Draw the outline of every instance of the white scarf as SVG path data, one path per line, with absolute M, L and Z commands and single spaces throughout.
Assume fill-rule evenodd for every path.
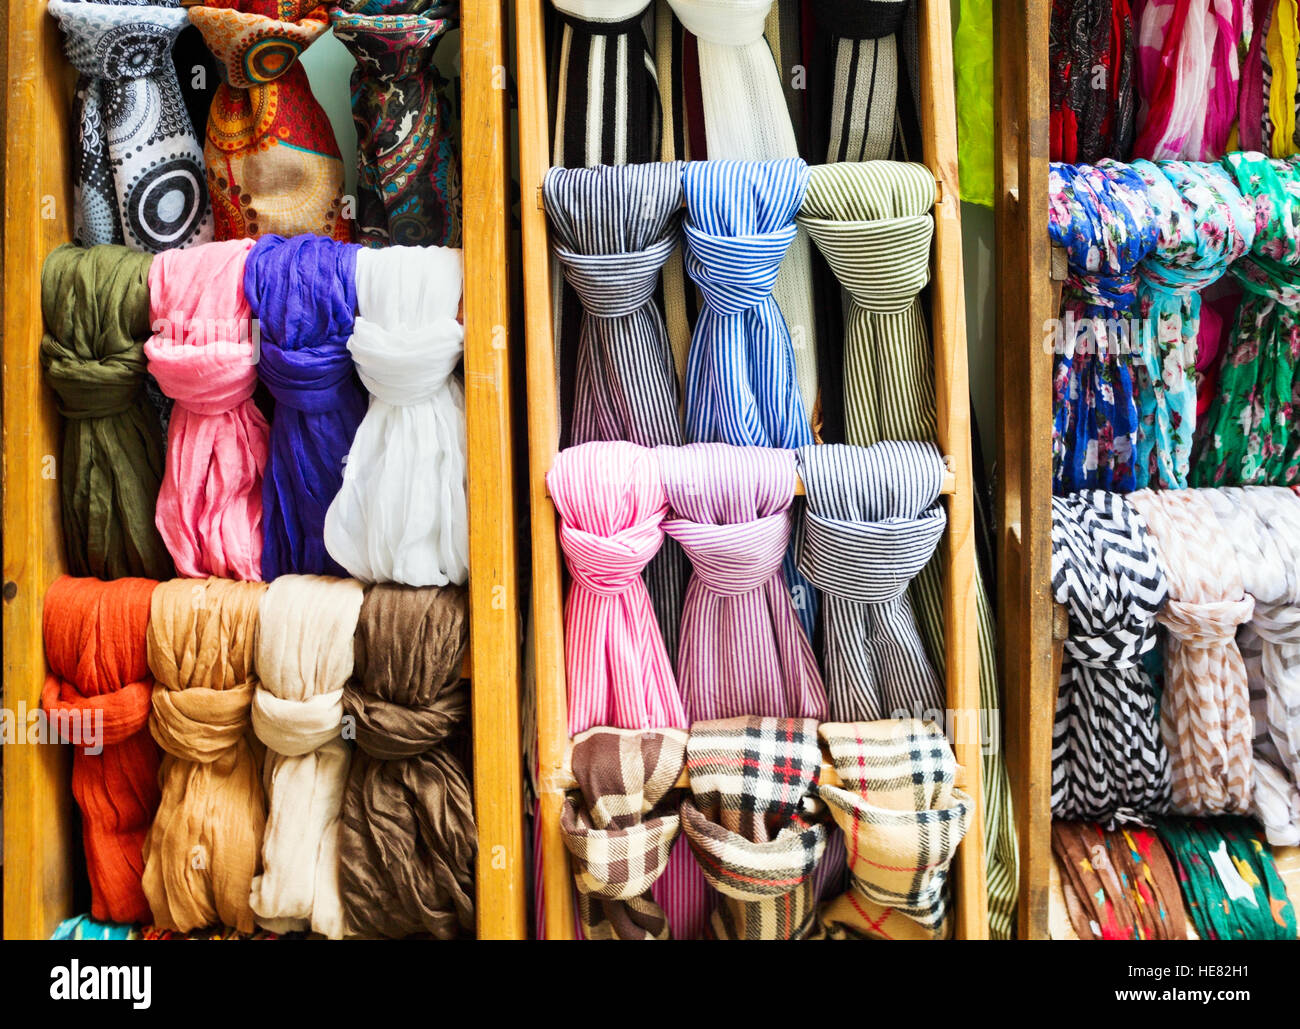
M 417 586 L 464 584 L 468 575 L 468 533 L 466 499 L 466 439 L 464 391 L 454 372 L 463 354 L 464 330 L 456 318 L 463 287 L 462 251 L 455 248 L 399 246 L 376 250 L 363 249 L 357 254 L 356 283 L 358 313 L 348 346 L 362 381 L 373 397 L 348 454 L 341 488 L 325 516 L 324 539 L 328 553 L 354 577 L 366 582 L 394 582 Z

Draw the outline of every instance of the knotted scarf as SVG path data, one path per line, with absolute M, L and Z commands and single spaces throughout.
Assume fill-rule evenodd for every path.
M 666 329 L 654 298 L 661 268 L 681 238 L 682 164 L 674 163 L 549 170 L 544 183 L 545 205 L 552 232 L 552 249 L 567 281 L 581 300 L 582 314 L 577 356 L 573 423 L 567 437 L 576 445 L 595 440 L 626 440 L 642 446 L 681 445 L 677 382 Z M 647 585 L 670 658 L 675 655 L 686 569 L 679 547 L 671 541 L 653 557 L 646 571 Z
M 1243 590 L 1242 571 L 1233 548 L 1203 491 L 1142 491 L 1127 498 L 1147 522 L 1150 538 L 1165 571 L 1170 599 L 1157 618 L 1167 630 L 1164 641 L 1164 683 L 1160 706 L 1162 734 L 1170 754 L 1173 810 L 1186 814 L 1217 814 L 1249 811 L 1252 780 L 1251 740 L 1253 735 L 1246 672 L 1235 637 L 1237 627 L 1251 619 L 1255 600 Z
M 1139 421 L 1134 479 L 1138 487 L 1185 488 L 1197 415 L 1196 355 L 1201 309 L 1201 291 L 1225 273 L 1229 265 L 1250 250 L 1255 234 L 1254 201 L 1243 197 L 1232 180 L 1219 165 L 1166 161 L 1158 165 L 1141 159 L 1131 165 L 1144 182 L 1158 233 L 1155 247 L 1138 268 L 1137 306 L 1140 350 L 1134 370 Z
M 110 583 L 61 575 L 47 590 L 44 602 L 43 627 L 45 652 L 50 669 L 40 703 L 61 741 L 73 744 L 72 791 L 82 815 L 82 834 L 92 895 L 91 913 L 96 920 L 126 923 L 149 921 L 151 912 L 140 882 L 144 867 L 142 847 L 159 801 L 157 747 L 147 731 L 152 685 L 144 646 L 151 594 L 158 583 L 142 578 L 122 578 Z
M 177 579 L 158 585 L 152 596 L 147 636 L 148 663 L 155 679 L 149 728 L 164 752 L 160 773 L 162 799 L 144 848 L 143 886 L 156 927 L 184 932 L 218 922 L 247 933 L 254 929 L 249 890 L 258 866 L 266 813 L 261 777 L 262 749 L 250 728 L 250 710 L 258 680 L 254 666 L 258 608 L 265 584 L 212 579 L 202 580 Z
M 1052 499 L 1052 596 L 1069 614 L 1070 634 L 1065 642 L 1053 733 L 1052 812 L 1059 818 L 1129 821 L 1167 810 L 1170 802 L 1170 759 L 1160 732 L 1155 688 L 1141 658 L 1157 644 L 1156 619 L 1169 597 L 1169 586 L 1142 515 L 1119 494 L 1090 490 Z
M 730 249 L 741 263 L 730 271 L 730 279 L 767 280 L 762 293 L 771 293 L 794 341 L 794 381 L 780 377 L 778 397 L 796 388 L 802 401 L 802 422 L 808 422 L 818 394 L 817 329 L 808 238 L 792 226 L 788 233 L 782 231 L 799 205 L 806 174 L 788 161 L 800 156 L 780 77 L 763 29 L 773 0 L 668 0 L 671 7 L 687 33 L 697 58 L 690 67 L 699 74 L 692 93 L 699 96 L 701 114 L 691 131 L 702 130 L 708 142 L 690 155 L 699 163 L 707 156 L 709 165 L 696 164 L 687 174 L 688 248 L 692 247 L 690 224 L 711 236 L 777 236 L 771 240 L 733 239 Z M 713 165 L 722 162 L 771 162 L 772 171 L 757 180 L 749 179 L 734 165 Z M 691 434 L 688 426 L 688 438 L 699 441 L 718 439 L 737 444 L 798 446 L 806 442 L 757 444 L 754 440 Z M 715 258 L 710 275 L 721 277 L 724 254 L 708 248 L 695 259 L 707 261 L 710 254 Z M 709 196 L 713 212 L 698 210 Z M 708 302 L 710 289 L 696 279 Z M 785 217 L 772 218 L 776 210 L 784 211 L 791 204 Z M 769 194 L 750 199 L 751 189 Z M 698 322 L 692 356 L 700 340 Z M 738 283 L 736 293 L 751 291 Z
M 1255 202 L 1257 230 L 1252 250 L 1232 265 L 1232 273 L 1245 291 L 1219 371 L 1219 392 L 1211 408 L 1202 445 L 1190 476 L 1194 485 L 1287 485 L 1300 480 L 1300 436 L 1291 431 L 1292 412 L 1300 382 L 1294 373 L 1296 336 L 1300 331 L 1300 167 L 1293 162 L 1269 159 L 1260 154 L 1228 154 L 1222 162 L 1243 194 Z
M 1053 449 L 1054 490 L 1057 494 L 1097 487 L 1125 493 L 1135 488 L 1135 453 L 1138 423 L 1132 370 L 1135 341 L 1129 319 L 1136 300 L 1136 267 L 1155 247 L 1159 233 L 1145 186 L 1135 169 L 1105 160 L 1096 166 L 1052 164 L 1049 174 L 1049 233 L 1054 244 L 1065 248 L 1070 264 L 1055 341 Z
M 565 845 L 574 859 L 580 921 L 585 939 L 649 940 L 669 938 L 669 925 L 662 909 L 653 901 L 649 889 L 662 873 L 681 826 L 675 786 L 684 766 L 687 732 L 676 730 L 645 732 L 594 727 L 573 741 L 572 764 L 579 791 L 568 794 L 561 814 L 561 828 Z
M 149 369 L 164 393 L 176 401 L 169 423 L 164 475 L 158 495 L 155 522 L 180 575 L 190 577 L 217 576 L 247 580 L 261 580 L 263 472 L 268 458 L 268 424 L 251 399 L 257 382 L 257 352 L 243 286 L 245 262 L 253 241 L 235 240 L 183 251 L 168 251 L 154 259 L 148 276 L 153 334 L 144 347 Z
M 914 106 L 908 55 L 900 53 L 901 33 L 914 6 L 911 0 L 815 0 L 810 9 L 817 33 L 813 51 L 818 62 L 809 68 L 808 95 L 813 159 L 830 163 L 884 159 L 917 160 L 921 157 L 919 116 Z
M 970 825 L 975 802 L 955 785 L 956 761 L 940 727 L 933 722 L 903 719 L 849 723 L 824 723 L 819 728 L 844 786 L 819 785 L 817 789 L 846 838 L 851 889 L 824 909 L 820 919 L 829 938 L 940 939 L 949 937 L 947 873 L 957 848 Z
M 327 552 L 351 575 L 366 582 L 389 581 L 421 586 L 465 583 L 468 573 L 468 523 L 466 493 L 466 435 L 464 390 L 455 372 L 463 354 L 464 330 L 457 318 L 463 283 L 462 251 L 448 248 L 391 247 L 380 250 L 361 249 L 356 256 L 357 314 L 348 347 L 362 382 L 372 397 L 348 452 L 342 484 L 325 516 L 324 537 Z
M 1132 825 L 1108 831 L 1096 824 L 1055 820 L 1051 828 L 1052 851 L 1060 871 L 1068 916 L 1079 940 L 1186 940 L 1187 928 L 1176 872 L 1154 830 Z
M 1053 0 L 1050 24 L 1050 158 L 1066 162 L 1094 162 L 1108 155 L 1126 160 L 1133 144 L 1136 106 L 1135 29 L 1128 0 Z
M 346 241 L 351 238 L 351 226 L 343 211 L 343 164 L 329 120 L 313 94 L 299 59 L 302 52 L 330 28 L 327 10 L 315 0 L 211 0 L 207 5 L 191 7 L 188 15 L 223 68 L 223 80 L 216 89 L 207 123 L 204 156 L 218 239 L 313 233 Z
M 649 0 L 551 0 L 560 18 L 554 75 L 557 89 L 553 165 L 573 168 L 643 163 L 658 160 L 661 119 L 658 89 L 643 22 Z
M 693 566 L 683 609 L 678 659 L 678 684 L 690 723 L 749 714 L 824 719 L 827 711 L 825 691 L 812 649 L 799 621 L 780 565 L 792 532 L 791 506 L 796 478 L 794 451 L 693 443 L 682 448 L 657 447 L 664 491 L 675 516 L 663 522 L 663 531 L 680 543 Z
M 173 2 L 50 0 L 47 11 L 57 18 L 64 33 L 66 56 L 79 73 L 73 113 L 79 128 L 73 149 L 74 205 L 74 240 L 83 245 L 124 242 L 131 250 L 154 252 L 206 242 L 213 238 L 213 225 L 201 150 L 172 64 L 172 49 L 178 34 L 188 23 L 186 12 Z
M 357 383 L 347 342 L 353 332 L 356 309 L 356 246 L 308 234 L 287 239 L 274 235 L 262 237 L 249 253 L 244 273 L 244 292 L 262 333 L 257 373 L 276 401 L 263 487 L 263 546 L 260 570 L 265 581 L 289 572 L 343 574 L 342 568 L 326 551 L 322 533 L 327 509 L 342 485 L 344 460 L 367 407 L 365 394 Z
M 73 575 L 113 579 L 126 576 L 170 577 L 173 565 L 152 518 L 163 470 L 162 442 L 157 414 L 144 395 L 145 359 L 142 341 L 149 333 L 149 298 L 147 279 L 151 257 L 111 245 L 83 249 L 67 244 L 52 251 L 42 269 L 41 301 L 46 331 L 40 346 L 40 362 L 64 418 L 62 464 L 59 470 L 62 529 L 67 566 Z
M 1236 552 L 1246 592 L 1256 600 L 1252 619 L 1238 629 L 1237 640 L 1245 663 L 1254 725 L 1254 767 L 1253 810 L 1274 846 L 1300 845 L 1300 747 L 1300 497 L 1281 487 L 1231 487 L 1204 491 Z
M 1188 913 L 1201 939 L 1295 940 L 1297 936 L 1297 916 L 1269 849 L 1255 824 L 1244 818 L 1222 818 L 1211 820 L 1160 820 L 1157 827 L 1161 839 L 1171 852 Z
M 901 717 L 914 710 L 943 711 L 946 695 L 922 645 L 907 592 L 911 580 L 932 557 L 948 523 L 945 510 L 938 501 L 944 470 L 942 458 L 933 443 L 885 441 L 866 448 L 832 444 L 803 447 L 798 452 L 799 468 L 807 493 L 808 512 L 798 545 L 801 570 L 824 595 L 823 661 L 830 717 L 837 721 L 872 721 L 887 717 Z
M 442 939 L 461 937 L 474 932 L 474 874 L 477 844 L 471 788 L 462 760 L 449 746 L 462 731 L 469 712 L 468 684 L 460 678 L 468 631 L 466 594 L 463 588 L 416 588 L 381 584 L 368 588 L 357 625 L 354 671 L 344 691 L 345 731 L 351 723 L 357 744 L 344 801 L 339 838 L 340 879 L 346 924 L 350 933 L 396 937 L 425 932 Z
M 252 701 L 252 727 L 267 750 L 263 775 L 268 811 L 262 854 L 262 874 L 252 880 L 250 902 L 259 924 L 276 932 L 308 930 L 339 940 L 345 931 L 339 889 L 339 820 L 351 751 L 341 736 L 344 684 L 353 669 L 353 639 L 363 598 L 363 587 L 355 581 L 287 574 L 269 585 L 260 602 L 256 663 L 261 681 Z
M 719 905 L 709 918 L 710 935 L 716 939 L 787 940 L 806 938 L 814 926 L 816 913 L 812 874 L 825 845 L 824 809 L 813 793 L 820 773 L 821 757 L 813 719 L 750 716 L 694 723 L 687 746 L 687 767 L 692 795 L 681 802 L 681 821 L 690 849 L 709 883 L 720 894 Z
M 654 453 L 627 442 L 592 442 L 560 452 L 547 476 L 547 486 L 561 520 L 559 536 L 571 577 L 565 608 L 565 654 L 570 736 L 596 726 L 612 726 L 636 730 L 690 726 L 641 573 L 661 545 L 667 504 Z
M 356 59 L 357 65 L 351 76 L 352 113 L 357 132 L 358 167 L 356 220 L 358 241 L 368 245 L 426 245 L 459 246 L 461 241 L 461 189 L 456 137 L 451 128 L 452 105 L 447 94 L 449 84 L 434 64 L 435 51 L 446 34 L 457 25 L 458 3 L 435 0 L 373 0 L 355 15 L 336 8 L 330 13 L 334 35 Z

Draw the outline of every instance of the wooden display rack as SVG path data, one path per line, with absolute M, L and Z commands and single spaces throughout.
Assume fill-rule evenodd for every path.
M 507 127 L 504 26 L 501 0 L 462 0 L 460 21 L 465 292 L 465 381 L 467 420 L 474 790 L 478 839 L 476 914 L 479 938 L 525 938 L 527 908 L 520 733 L 519 617 L 508 345 Z M 3 553 L 3 683 L 5 707 L 38 707 L 46 673 L 42 639 L 42 605 L 46 587 L 63 572 L 58 482 L 42 477 L 43 459 L 60 453 L 60 421 L 53 395 L 44 383 L 37 355 L 42 333 L 40 271 L 46 254 L 70 238 L 72 202 L 70 138 L 73 72 L 62 52 L 59 27 L 40 1 L 9 3 L 4 25 L 8 80 L 5 111 Z M 4 748 L 4 937 L 45 938 L 72 912 L 75 808 L 69 786 L 69 747 L 16 746 Z
M 979 675 L 968 380 L 958 186 L 950 6 L 947 0 L 919 0 L 924 160 L 938 182 L 931 287 L 931 319 L 938 412 L 938 442 L 952 473 L 943 561 L 947 700 L 959 732 L 953 748 L 967 788 L 977 802 L 972 823 L 956 857 L 952 876 L 957 938 L 988 938 L 979 741 Z M 529 491 L 533 529 L 532 559 L 542 861 L 547 939 L 573 938 L 572 876 L 558 825 L 569 775 L 561 565 L 556 514 L 544 482 L 557 451 L 559 436 L 548 233 L 545 215 L 536 200 L 551 159 L 543 0 L 518 0 L 516 7 L 521 202 L 530 456 Z

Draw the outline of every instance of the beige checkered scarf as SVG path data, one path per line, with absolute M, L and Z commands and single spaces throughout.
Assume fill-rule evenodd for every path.
M 681 730 L 639 731 L 596 727 L 575 738 L 571 764 L 580 789 L 569 794 L 562 813 L 561 828 L 565 844 L 574 859 L 579 915 L 587 939 L 669 939 L 669 928 L 663 912 L 651 898 L 649 890 L 662 873 L 680 826 L 674 787 L 684 764 L 687 734 Z

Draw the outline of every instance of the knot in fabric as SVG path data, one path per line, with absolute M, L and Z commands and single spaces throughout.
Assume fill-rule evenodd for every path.
M 711 593 L 727 597 L 739 597 L 753 592 L 779 574 L 792 529 L 792 515 L 787 511 L 740 524 L 720 525 L 699 524 L 679 519 L 667 519 L 663 525 L 663 531 L 677 540 L 694 566 L 694 580 Z
M 685 29 L 702 41 L 728 47 L 741 47 L 762 41 L 766 21 L 773 0 L 735 0 L 722 4 L 708 0 L 669 0 L 669 4 Z
M 1126 165 L 1104 160 L 1095 165 L 1051 163 L 1050 170 L 1049 232 L 1054 243 L 1066 249 L 1074 282 L 1079 288 L 1120 305 L 1137 265 L 1152 251 L 1158 240 L 1158 229 L 1142 178 Z
M 629 315 L 651 302 L 658 285 L 659 272 L 676 247 L 676 234 L 669 234 L 651 244 L 642 252 L 610 254 L 581 254 L 557 245 L 553 249 L 563 269 L 565 277 L 578 294 L 586 313 L 595 318 L 616 318 Z
M 719 236 L 703 231 L 688 222 L 684 229 L 687 271 L 700 290 L 706 303 L 722 315 L 736 315 L 757 307 L 769 300 L 785 255 L 796 234 L 796 226 L 791 224 L 766 233 L 740 236 Z
M 139 3 L 100 3 L 83 0 L 50 0 L 48 10 L 58 21 L 65 35 L 64 45 L 69 62 L 82 74 L 93 78 L 118 81 L 146 78 L 172 66 L 171 52 L 177 36 L 189 21 L 186 10 Z
M 570 572 L 578 583 L 595 594 L 612 597 L 624 594 L 639 577 L 642 570 L 658 551 L 663 541 L 660 519 L 654 518 L 608 536 L 585 532 L 566 522 L 560 528 L 560 540 Z
M 1193 647 L 1209 647 L 1229 643 L 1235 639 L 1237 627 L 1251 619 L 1254 609 L 1254 598 L 1246 594 L 1241 600 L 1206 603 L 1190 603 L 1171 599 L 1159 616 L 1159 620 L 1183 645 Z
M 834 519 L 808 511 L 800 544 L 799 567 L 818 589 L 841 599 L 863 604 L 881 604 L 901 597 L 912 580 L 929 561 L 943 536 L 947 523 L 946 512 L 937 507 L 918 518 L 892 518 L 875 522 L 863 522 Z
M 203 35 L 205 42 L 220 65 L 225 82 L 231 87 L 245 89 L 274 82 L 296 67 L 303 51 L 329 29 L 329 18 L 326 8 L 298 2 L 296 11 L 280 11 L 291 16 L 283 20 L 235 9 L 201 6 L 189 8 L 189 18 Z
M 335 9 L 330 13 L 334 35 L 350 52 L 367 79 L 376 84 L 427 74 L 439 77 L 433 61 L 434 52 L 443 36 L 457 24 L 454 5 L 434 6 L 424 13 L 403 13 L 397 8 L 416 6 L 407 0 L 396 0 L 385 5 L 392 13 L 351 13 Z

